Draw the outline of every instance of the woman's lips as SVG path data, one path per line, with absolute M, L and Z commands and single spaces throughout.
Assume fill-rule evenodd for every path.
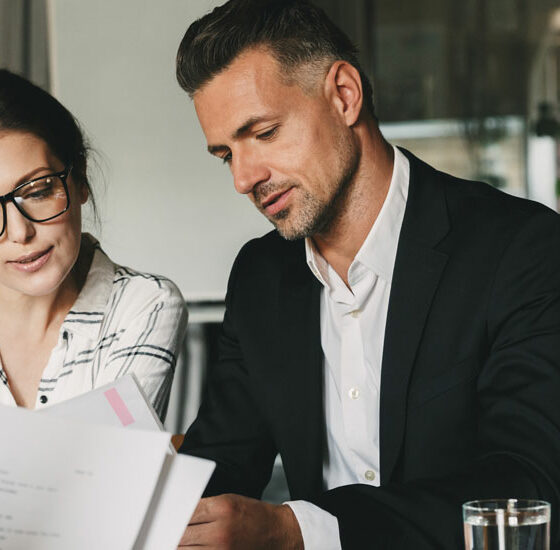
M 293 190 L 293 186 L 286 191 L 273 198 L 272 203 L 268 198 L 265 202 L 264 212 L 269 216 L 273 216 L 285 208 L 286 208 L 289 198 Z M 266 204 L 267 200 L 269 204 Z
M 35 272 L 42 268 L 44 264 L 48 261 L 52 253 L 53 248 L 52 246 L 47 249 L 34 253 L 29 254 L 21 257 L 16 260 L 8 262 L 8 264 L 18 271 L 29 273 Z

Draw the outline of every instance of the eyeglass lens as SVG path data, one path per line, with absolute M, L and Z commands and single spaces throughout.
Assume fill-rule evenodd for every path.
M 30 220 L 38 222 L 45 221 L 57 216 L 66 210 L 68 206 L 68 195 L 65 186 L 61 177 L 51 175 L 28 183 L 20 187 L 14 194 L 14 200 L 20 212 Z M 0 227 L 5 227 L 5 220 L 2 218 Z M 0 215 L 5 216 L 4 211 Z

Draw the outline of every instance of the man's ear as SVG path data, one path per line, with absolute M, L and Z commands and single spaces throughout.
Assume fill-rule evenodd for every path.
M 345 61 L 337 61 L 330 67 L 325 80 L 325 92 L 328 99 L 343 118 L 348 126 L 354 125 L 358 119 L 360 115 L 363 103 L 363 94 L 361 78 L 358 70 L 351 64 Z

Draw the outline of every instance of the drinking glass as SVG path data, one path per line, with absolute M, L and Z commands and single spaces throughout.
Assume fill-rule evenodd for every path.
M 550 550 L 550 504 L 544 501 L 519 499 L 474 500 L 463 504 L 463 516 L 465 543 L 465 550 Z

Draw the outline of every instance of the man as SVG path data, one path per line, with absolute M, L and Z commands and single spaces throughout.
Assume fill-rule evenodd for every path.
M 552 502 L 555 538 L 560 472 L 560 370 L 560 224 L 558 215 L 542 206 L 502 194 L 484 184 L 459 180 L 437 171 L 384 141 L 377 125 L 368 81 L 360 71 L 351 42 L 324 14 L 306 1 L 233 0 L 192 24 L 178 49 L 177 72 L 180 84 L 191 95 L 211 153 L 228 164 L 235 184 L 276 227 L 274 232 L 248 243 L 239 253 L 230 276 L 218 364 L 209 373 L 208 392 L 180 451 L 216 460 L 217 469 L 180 544 L 213 548 L 402 549 L 462 548 L 461 504 L 469 499 L 505 497 L 541 498 Z M 257 501 L 269 479 L 276 453 L 281 455 L 293 502 L 275 506 Z

